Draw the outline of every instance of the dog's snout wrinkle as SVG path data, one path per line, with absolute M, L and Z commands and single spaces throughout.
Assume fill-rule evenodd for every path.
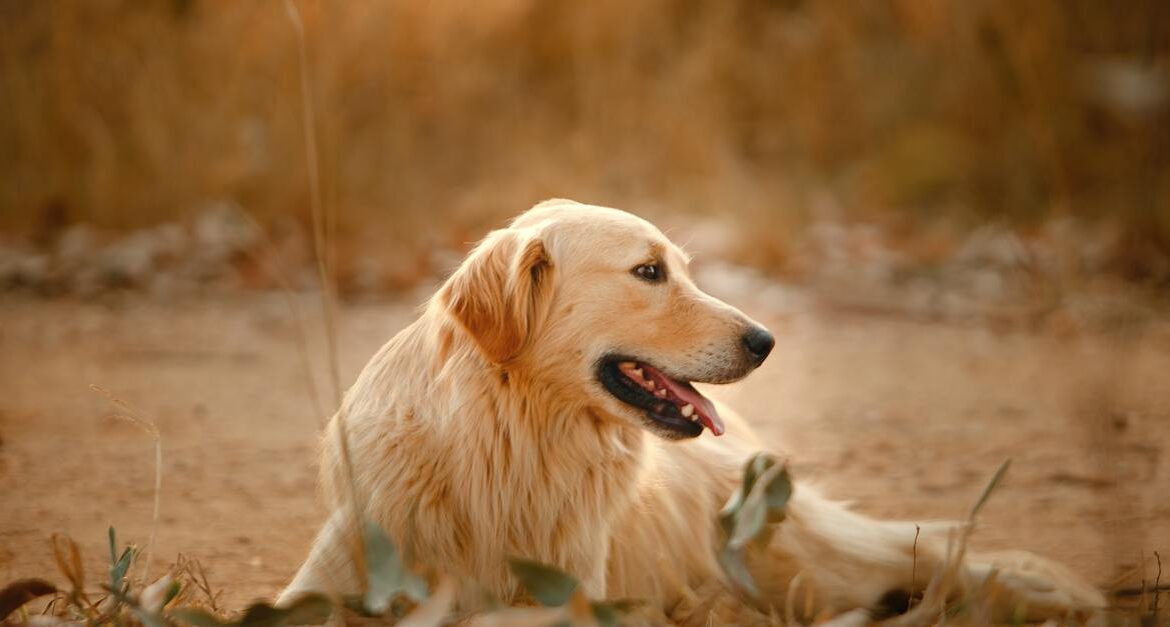
M 753 327 L 746 332 L 742 339 L 745 347 L 750 355 L 757 365 L 762 364 L 772 350 L 775 344 L 775 339 L 773 335 L 765 329 L 761 327 Z

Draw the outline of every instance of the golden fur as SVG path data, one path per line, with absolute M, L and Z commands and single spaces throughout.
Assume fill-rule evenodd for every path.
M 742 312 L 701 292 L 686 275 L 687 257 L 650 223 L 622 211 L 560 200 L 543 202 L 482 241 L 428 304 L 420 318 L 380 348 L 348 392 L 325 437 L 322 474 L 332 514 L 281 602 L 311 589 L 340 594 L 358 587 L 345 541 L 349 490 L 341 466 L 337 421 L 344 416 L 357 500 L 414 561 L 473 578 L 504 599 L 517 599 L 519 592 L 505 565 L 507 556 L 521 556 L 558 566 L 578 577 L 594 598 L 636 597 L 650 600 L 680 620 L 705 618 L 685 615 L 684 590 L 717 587 L 734 597 L 715 559 L 719 537 L 716 514 L 736 484 L 746 457 L 763 448 L 743 420 L 721 406 L 728 434 L 675 441 L 654 436 L 639 411 L 617 400 L 596 382 L 596 362 L 608 352 L 632 351 L 691 380 L 715 383 L 739 379 L 752 369 L 738 354 L 743 328 L 753 324 Z M 792 579 L 799 573 L 819 613 L 875 607 L 890 590 L 910 590 L 912 569 L 919 588 L 944 564 L 946 529 L 925 527 L 915 550 L 915 525 L 866 519 L 798 482 L 784 520 L 763 554 L 752 557 L 751 568 L 769 606 L 782 609 Z M 1069 608 L 1104 605 L 1102 595 L 1057 565 L 1026 553 L 967 558 L 959 583 L 977 587 L 995 568 L 1005 609 L 1022 600 L 1035 615 L 1057 614 Z M 668 272 L 665 283 L 651 286 L 631 275 L 630 268 L 649 261 L 660 261 Z

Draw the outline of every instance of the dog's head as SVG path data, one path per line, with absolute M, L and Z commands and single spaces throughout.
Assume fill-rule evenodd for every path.
M 725 383 L 742 378 L 763 362 L 775 343 L 768 331 L 734 308 L 700 291 L 688 276 L 689 257 L 649 222 L 622 211 L 564 201 L 546 201 L 517 218 L 508 228 L 495 231 L 481 242 L 438 294 L 448 313 L 469 333 L 487 360 L 541 388 L 539 394 L 566 403 L 577 403 L 601 416 L 643 426 L 668 439 L 695 437 L 706 427 L 719 436 L 724 428 L 714 406 L 690 382 Z

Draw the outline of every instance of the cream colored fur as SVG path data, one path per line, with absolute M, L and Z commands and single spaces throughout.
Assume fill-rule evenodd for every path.
M 336 430 L 344 416 L 355 488 L 365 516 L 379 523 L 416 562 L 475 579 L 505 600 L 521 594 L 506 568 L 506 557 L 521 556 L 558 566 L 578 577 L 593 598 L 636 597 L 650 600 L 677 619 L 703 622 L 702 607 L 686 610 L 685 591 L 716 588 L 738 600 L 715 561 L 719 537 L 716 515 L 735 485 L 748 455 L 768 447 L 757 441 L 746 423 L 724 406 L 727 434 L 671 442 L 648 431 L 639 411 L 615 399 L 595 380 L 595 363 L 608 352 L 630 353 L 699 381 L 727 382 L 750 371 L 736 354 L 744 327 L 752 323 L 743 313 L 701 292 L 687 277 L 687 257 L 649 223 L 625 212 L 566 201 L 546 201 L 487 237 L 429 303 L 420 318 L 379 349 L 350 389 L 323 439 L 322 478 L 333 512 L 281 602 L 313 589 L 339 595 L 358 588 L 346 539 L 349 488 L 344 478 Z M 947 533 L 943 527 L 925 527 L 915 551 L 915 524 L 870 520 L 797 483 L 787 514 L 766 551 L 751 557 L 752 572 L 765 593 L 764 603 L 781 611 L 793 577 L 801 573 L 800 599 L 813 598 L 815 613 L 874 607 L 890 590 L 910 590 L 913 570 L 920 589 L 944 563 Z M 1102 595 L 1058 565 L 1027 553 L 967 558 L 961 570 L 961 584 L 978 587 L 994 568 L 1006 612 L 1023 600 L 1033 615 L 1053 615 L 1071 608 L 1104 605 Z M 665 265 L 667 282 L 652 286 L 630 274 L 633 267 L 652 260 Z

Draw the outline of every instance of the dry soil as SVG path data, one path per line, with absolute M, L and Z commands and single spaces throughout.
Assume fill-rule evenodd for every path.
M 780 337 L 775 353 L 761 370 L 739 384 L 708 390 L 745 412 L 774 446 L 790 455 L 795 471 L 870 515 L 918 520 L 964 516 L 995 468 L 1007 457 L 1014 461 L 1009 477 L 984 510 L 975 544 L 987 548 L 1018 547 L 1057 557 L 1099 584 L 1108 585 L 1157 551 L 1170 558 L 1170 463 L 1163 457 L 1170 442 L 1170 331 L 1157 319 L 1144 322 L 1142 331 L 1068 330 L 923 320 L 899 315 L 847 312 L 809 297 L 799 306 L 751 310 Z M 323 516 L 315 491 L 315 447 L 320 417 L 306 382 L 297 318 L 282 295 L 251 295 L 166 303 L 132 298 L 93 302 L 0 299 L 0 581 L 36 575 L 59 581 L 48 545 L 51 533 L 66 533 L 81 543 L 92 582 L 105 577 L 106 527 L 113 524 L 123 539 L 143 545 L 151 529 L 155 471 L 152 439 L 134 425 L 116 418 L 117 407 L 88 386 L 99 384 L 158 426 L 163 449 L 161 510 L 151 572 L 157 575 L 181 553 L 202 560 L 229 607 L 272 596 L 291 577 Z M 338 316 L 340 379 L 346 385 L 376 349 L 414 316 L 412 302 L 344 305 Z M 308 345 L 323 408 L 334 404 L 314 299 L 300 301 L 310 327 Z

